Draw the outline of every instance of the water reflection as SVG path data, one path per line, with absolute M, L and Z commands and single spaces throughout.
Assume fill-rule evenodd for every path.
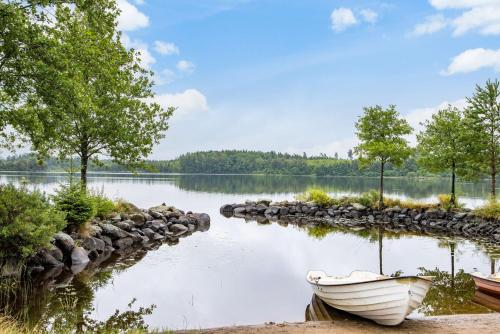
M 350 194 L 358 194 L 378 187 L 378 178 L 358 177 L 329 177 L 295 176 L 243 175 L 195 175 L 163 174 L 91 173 L 89 177 L 91 181 L 98 182 L 99 179 L 104 179 L 108 182 L 127 184 L 152 184 L 165 183 L 174 185 L 182 190 L 188 191 L 229 194 L 282 194 L 301 193 L 311 187 L 319 187 L 333 194 L 341 195 Z M 449 181 L 445 178 L 386 178 L 385 189 L 388 195 L 400 197 L 409 197 L 419 199 L 427 199 L 434 198 L 438 193 L 449 193 Z M 0 182 L 18 182 L 22 177 L 32 184 L 50 184 L 62 182 L 67 179 L 68 175 L 63 173 L 23 173 L 15 172 L 11 173 L 2 172 Z M 459 196 L 469 204 L 473 205 L 489 196 L 489 186 L 487 182 L 458 182 Z
M 255 324 L 268 322 L 299 321 L 304 320 L 304 306 L 311 300 L 311 290 L 303 278 L 309 270 L 321 269 L 333 275 L 347 275 L 355 268 L 395 275 L 402 273 L 409 275 L 419 273 L 418 267 L 431 268 L 451 272 L 451 252 L 447 240 L 413 233 L 403 234 L 388 230 L 297 226 L 285 221 L 275 222 L 263 219 L 258 223 L 223 217 L 218 212 L 223 203 L 238 203 L 248 199 L 264 197 L 280 200 L 293 198 L 294 194 L 314 185 L 324 186 L 336 192 L 367 191 L 372 181 L 355 180 L 342 182 L 337 178 L 226 176 L 186 176 L 172 175 L 131 177 L 103 175 L 90 177 L 90 187 L 102 188 L 109 197 L 123 197 L 144 208 L 166 202 L 182 209 L 209 213 L 213 221 L 210 230 L 203 234 L 194 234 L 173 247 L 163 244 L 158 250 L 121 259 L 110 259 L 93 273 L 87 271 L 65 280 L 56 279 L 45 286 L 37 286 L 25 293 L 16 292 L 17 297 L 2 298 L 3 309 L 32 324 L 57 322 L 58 324 L 78 327 L 82 322 L 86 324 L 91 320 L 106 322 L 118 309 L 126 312 L 128 303 L 137 297 L 132 310 L 157 305 L 156 309 L 142 318 L 150 328 L 188 329 L 225 326 L 235 324 Z M 490 255 L 499 254 L 498 246 L 456 239 L 454 249 L 454 277 L 460 272 L 491 271 Z M 392 192 L 405 196 L 432 196 L 447 189 L 446 181 L 410 181 L 390 180 Z M 65 176 L 43 176 L 29 177 L 39 189 L 50 193 Z M 481 185 L 464 185 L 462 189 L 470 198 L 483 197 Z M 20 176 L 0 176 L 0 182 L 20 182 Z

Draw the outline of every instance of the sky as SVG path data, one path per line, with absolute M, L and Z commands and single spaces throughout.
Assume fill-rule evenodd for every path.
M 334 155 L 345 157 L 349 149 L 356 145 L 355 123 L 365 106 L 395 104 L 398 110 L 418 132 L 419 123 L 449 103 L 463 107 L 467 96 L 471 96 L 476 85 L 498 77 L 500 70 L 500 0 L 414 0 L 410 1 L 260 0 L 117 0 L 121 12 L 119 26 L 126 46 L 140 51 L 142 64 L 155 72 L 156 99 L 163 107 L 174 106 L 179 108 L 169 122 L 170 127 L 161 143 L 155 148 L 151 159 L 171 159 L 183 153 L 204 150 L 239 149 Z

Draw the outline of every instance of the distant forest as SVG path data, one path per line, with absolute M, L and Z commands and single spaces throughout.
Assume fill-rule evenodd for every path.
M 340 176 L 378 176 L 380 166 L 374 165 L 361 170 L 356 159 L 345 159 L 329 157 L 325 155 L 317 156 L 311 156 L 271 152 L 241 151 L 233 150 L 229 151 L 213 151 L 189 153 L 184 154 L 173 160 L 145 160 L 145 168 L 136 170 L 138 172 L 180 173 L 201 174 L 262 174 L 295 175 Z M 12 156 L 0 159 L 0 170 L 5 171 L 62 172 L 79 167 L 79 160 L 60 160 L 53 158 L 48 159 L 41 164 L 37 162 L 35 155 L 27 154 L 18 156 Z M 419 168 L 414 158 L 409 158 L 400 169 L 388 164 L 386 168 L 386 176 L 420 176 L 429 174 Z M 99 165 L 91 163 L 89 170 L 95 172 L 127 172 L 127 169 L 109 160 L 103 160 Z

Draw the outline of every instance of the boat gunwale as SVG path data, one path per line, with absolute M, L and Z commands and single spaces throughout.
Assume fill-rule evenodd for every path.
M 355 282 L 340 284 L 323 284 L 314 282 L 310 280 L 309 281 L 309 277 L 306 277 L 306 281 L 311 284 L 318 286 L 323 286 L 328 287 L 333 286 L 337 287 L 355 285 L 360 284 L 364 284 L 394 280 L 405 279 L 420 279 L 431 283 L 434 281 L 428 276 L 419 276 L 411 275 L 409 276 L 389 277 L 385 278 L 363 281 Z M 328 277 L 330 276 L 325 276 Z

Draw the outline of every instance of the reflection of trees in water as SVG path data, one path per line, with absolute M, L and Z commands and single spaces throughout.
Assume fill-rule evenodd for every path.
M 110 283 L 114 274 L 124 270 L 138 261 L 144 254 L 138 253 L 126 259 L 113 259 L 109 261 L 117 261 L 113 266 L 103 270 L 99 268 L 89 269 L 74 276 L 67 272 L 63 272 L 57 277 L 56 282 L 28 282 L 17 279 L 3 280 L 0 285 L 0 313 L 11 316 L 31 328 L 37 327 L 51 333 L 81 333 L 90 329 L 96 333 L 106 332 L 110 329 L 119 332 L 131 329 L 147 329 L 143 317 L 150 314 L 156 306 L 140 307 L 135 310 L 132 309 L 135 299 L 130 303 L 125 311 L 116 311 L 111 317 L 104 321 L 97 321 L 92 318 L 94 297 L 96 291 Z
M 299 176 L 275 176 L 253 175 L 180 175 L 174 178 L 174 183 L 184 190 L 236 194 L 287 193 L 300 193 L 311 187 L 317 187 L 322 188 L 329 192 L 361 193 L 378 187 L 376 178 L 358 177 L 321 177 Z M 388 193 L 418 198 L 428 197 L 440 193 L 447 193 L 449 186 L 447 179 L 434 178 L 430 179 L 392 178 L 388 178 L 386 190 Z M 460 183 L 461 193 L 468 196 L 483 198 L 488 192 L 487 183 Z
M 473 302 L 475 291 L 475 287 L 474 282 L 470 275 L 460 270 L 453 276 L 446 271 L 442 271 L 437 268 L 432 270 L 428 270 L 424 268 L 419 268 L 421 275 L 430 276 L 434 276 L 433 284 L 431 287 L 418 311 L 428 316 L 474 313 L 486 313 L 492 311 Z
M 114 175 L 93 173 L 88 176 L 91 183 L 138 184 L 173 184 L 184 190 L 202 192 L 233 194 L 258 194 L 301 193 L 311 187 L 318 187 L 332 193 L 359 193 L 378 188 L 377 178 L 361 177 L 327 177 L 272 175 L 187 175 L 165 174 L 140 174 L 136 175 L 118 174 Z M 386 190 L 388 194 L 403 195 L 415 198 L 423 198 L 449 191 L 449 180 L 444 178 L 427 178 L 423 179 L 411 178 L 386 178 Z M 49 184 L 56 184 L 67 180 L 68 174 L 17 174 L 9 175 L 1 175 L 8 182 L 19 182 L 22 178 L 26 178 L 30 184 L 38 185 Z M 488 182 L 478 182 L 476 183 L 459 183 L 459 195 L 477 198 L 485 198 L 489 193 Z

